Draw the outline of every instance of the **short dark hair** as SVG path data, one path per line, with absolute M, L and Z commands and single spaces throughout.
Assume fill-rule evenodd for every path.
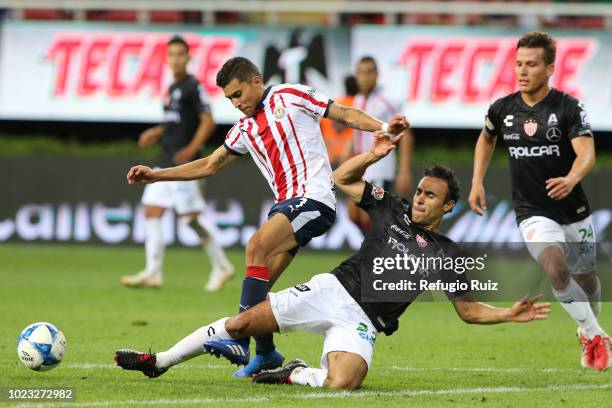
M 225 62 L 217 74 L 216 81 L 217 86 L 223 88 L 234 79 L 237 79 L 241 82 L 250 81 L 253 76 L 261 76 L 259 70 L 255 64 L 248 59 L 243 57 L 233 57 Z
M 542 48 L 544 51 L 544 60 L 547 65 L 553 64 L 555 62 L 556 54 L 556 42 L 547 32 L 537 32 L 535 31 L 526 33 L 520 38 L 515 49 L 524 48 Z
M 459 182 L 454 173 L 451 169 L 445 166 L 441 165 L 433 165 L 435 166 L 426 167 L 423 172 L 423 176 L 435 177 L 446 181 L 448 187 L 448 191 L 445 198 L 445 202 L 452 201 L 450 200 L 457 202 L 460 196 L 460 189 Z
M 358 60 L 358 64 L 365 63 L 372 63 L 376 71 L 378 71 L 378 67 L 376 61 L 372 56 L 367 55 L 362 57 Z
M 357 95 L 358 91 L 358 87 L 355 76 L 351 75 L 345 77 L 344 82 L 345 88 L 345 92 L 347 96 L 353 96 Z
M 178 44 L 184 46 L 187 52 L 189 52 L 189 46 L 185 39 L 180 35 L 177 34 L 172 36 L 167 43 L 167 47 L 174 44 Z

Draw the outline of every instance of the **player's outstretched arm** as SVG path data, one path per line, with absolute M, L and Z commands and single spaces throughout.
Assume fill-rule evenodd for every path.
M 370 132 L 381 131 L 392 134 L 397 135 L 409 127 L 406 117 L 401 115 L 395 115 L 387 125 L 382 121 L 373 117 L 367 113 L 360 109 L 346 106 L 334 102 L 330 105 L 327 117 L 348 127 Z
M 333 176 L 335 184 L 339 189 L 349 196 L 350 199 L 357 203 L 361 202 L 364 188 L 364 182 L 362 178 L 365 171 L 369 166 L 386 156 L 392 150 L 393 150 L 404 135 L 404 132 L 392 138 L 380 132 L 376 132 L 374 136 L 374 141 L 370 151 L 355 156 L 344 163 L 333 172 Z
M 398 196 L 404 198 L 408 198 L 408 195 L 412 186 L 412 159 L 414 147 L 414 136 L 410 128 L 403 131 L 404 135 L 398 146 L 398 151 L 399 161 L 396 175 L 395 190 Z
M 210 156 L 175 167 L 160 169 L 152 169 L 146 166 L 141 165 L 132 167 L 127 174 L 127 179 L 129 184 L 138 183 L 143 183 L 147 184 L 159 181 L 186 180 L 190 180 L 199 179 L 212 176 L 229 164 L 235 161 L 237 157 L 229 152 L 223 145 L 213 152 Z
M 495 149 L 496 141 L 496 137 L 489 134 L 486 128 L 483 128 L 477 142 L 475 149 L 472 185 L 468 201 L 472 210 L 482 216 L 486 208 L 486 196 L 484 186 L 484 178 Z
M 538 295 L 533 297 L 525 296 L 516 302 L 509 308 L 501 308 L 492 306 L 485 303 L 478 302 L 473 299 L 472 293 L 453 300 L 453 305 L 457 313 L 466 323 L 477 324 L 491 324 L 507 322 L 528 322 L 534 320 L 543 320 L 547 318 L 550 312 L 550 303 L 536 303 L 544 295 Z

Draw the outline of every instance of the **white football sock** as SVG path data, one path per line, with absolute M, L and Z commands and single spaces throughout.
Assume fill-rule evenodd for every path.
M 152 275 L 157 274 L 161 275 L 162 271 L 162 267 L 165 249 L 165 242 L 163 237 L 163 233 L 161 219 L 157 218 L 147 218 L 145 221 L 145 233 L 146 273 Z
M 552 291 L 555 297 L 560 304 L 584 331 L 590 340 L 595 336 L 604 334 L 595 317 L 588 302 L 587 296 L 582 288 L 571 278 L 570 283 L 565 289 L 558 291 L 553 288 Z
M 200 222 L 197 218 L 191 219 L 184 217 L 180 219 L 188 224 L 188 226 L 193 229 L 200 238 L 202 247 L 209 257 L 213 269 L 224 269 L 231 265 L 228 260 L 222 248 L 218 244 L 210 230 L 206 225 Z
M 213 340 L 228 340 L 232 339 L 227 332 L 225 328 L 225 324 L 229 317 L 225 317 L 208 325 L 202 327 L 182 339 L 168 350 L 164 352 L 160 352 L 156 354 L 156 367 L 165 369 L 205 353 L 203 345 L 206 341 Z
M 327 370 L 319 368 L 299 367 L 294 369 L 290 375 L 291 384 L 308 385 L 314 387 L 323 387 L 325 380 L 327 377 Z
M 600 314 L 601 310 L 601 286 L 600 281 L 598 276 L 595 277 L 596 283 L 596 290 L 592 293 L 587 293 L 588 300 L 589 300 L 592 311 L 596 318 L 598 318 Z

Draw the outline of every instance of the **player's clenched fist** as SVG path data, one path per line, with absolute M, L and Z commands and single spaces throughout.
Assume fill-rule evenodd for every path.
M 140 183 L 148 184 L 156 181 L 154 177 L 153 170 L 149 167 L 141 165 L 132 167 L 128 172 L 127 179 L 129 184 Z
M 408 128 L 409 124 L 405 116 L 401 115 L 394 115 L 390 121 L 389 120 L 389 125 L 388 132 L 397 135 Z

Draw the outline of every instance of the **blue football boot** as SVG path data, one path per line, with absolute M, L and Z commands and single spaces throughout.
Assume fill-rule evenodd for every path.
M 263 355 L 257 354 L 255 356 L 246 366 L 240 369 L 233 374 L 233 377 L 241 378 L 246 377 L 250 377 L 264 370 L 271 370 L 282 366 L 285 357 L 279 352 L 275 350 L 271 352 Z
M 245 339 L 235 340 L 217 340 L 205 342 L 203 346 L 206 352 L 216 356 L 218 358 L 223 357 L 230 361 L 232 364 L 243 365 L 248 365 L 250 357 L 249 341 Z

